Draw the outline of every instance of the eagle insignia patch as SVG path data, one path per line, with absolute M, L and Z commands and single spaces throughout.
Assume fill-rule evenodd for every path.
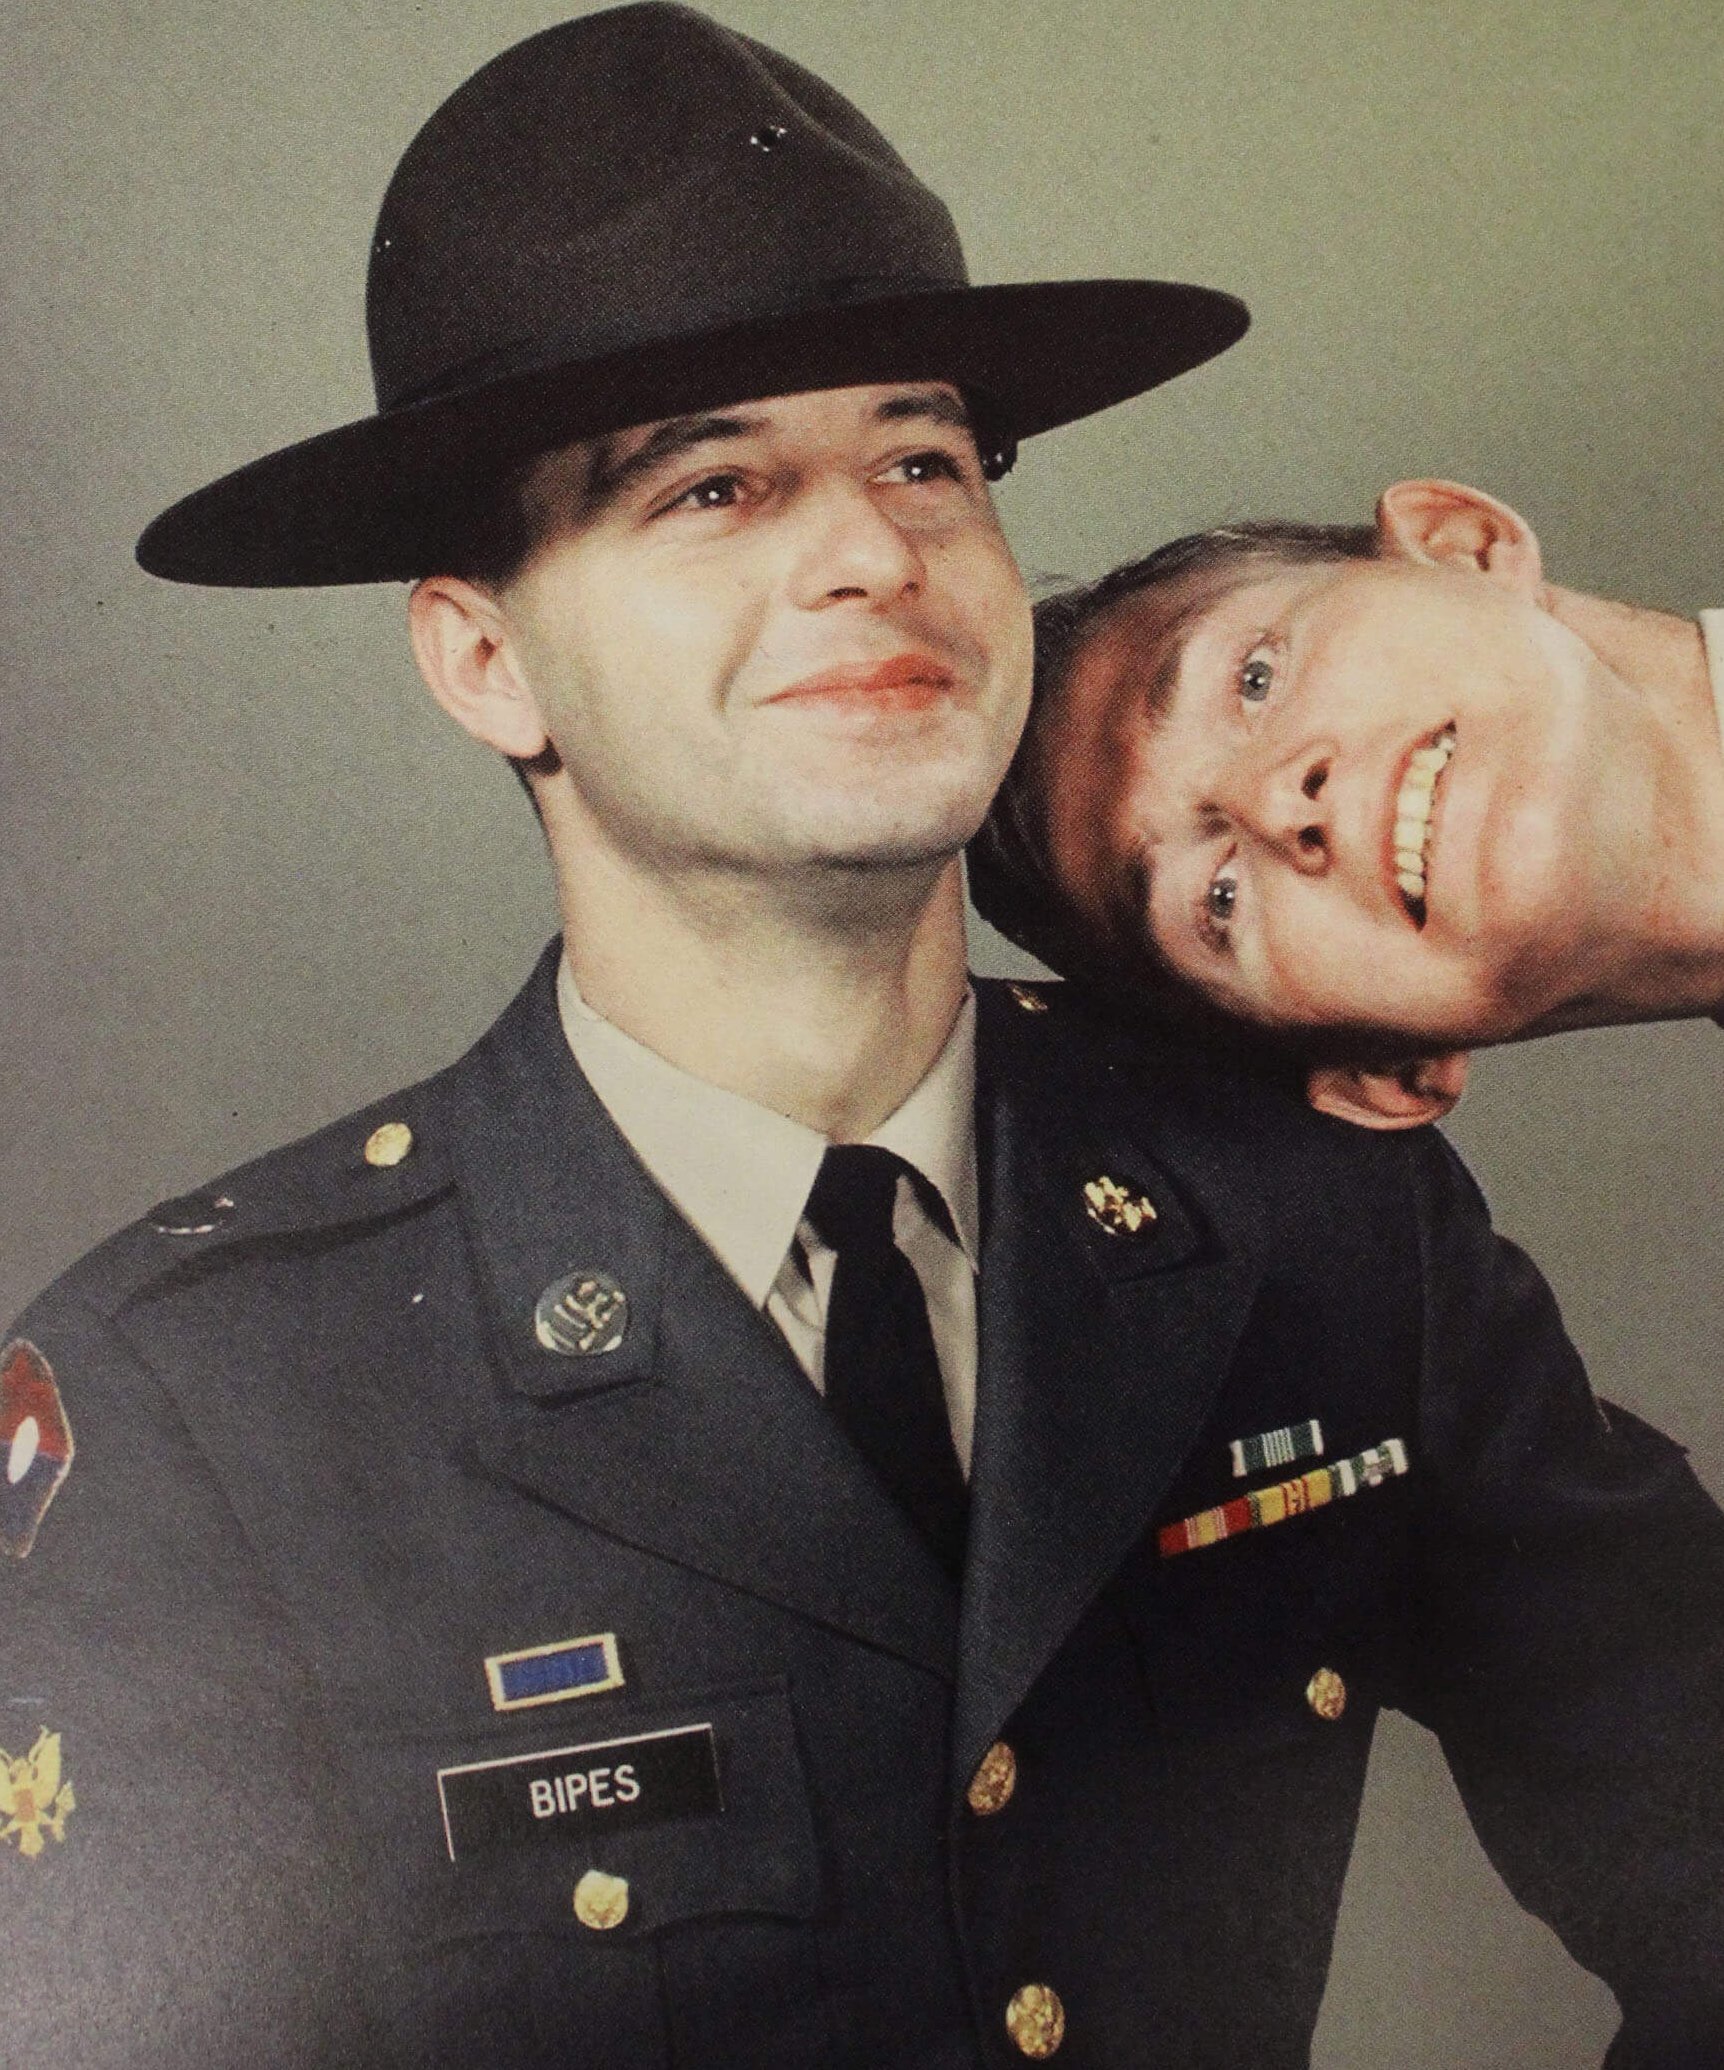
M 64 1843 L 66 1818 L 76 1808 L 72 1784 L 62 1773 L 61 1735 L 42 1730 L 28 1754 L 15 1759 L 0 1749 L 0 1843 L 14 1842 L 23 1857 L 37 1857 L 45 1850 L 44 1834 Z
M 72 1463 L 74 1445 L 52 1369 L 40 1350 L 20 1337 L 0 1352 L 0 1552 L 21 1559 L 29 1555 L 42 1520 Z

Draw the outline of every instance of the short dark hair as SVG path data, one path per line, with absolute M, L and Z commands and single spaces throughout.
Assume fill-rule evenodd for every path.
M 428 566 L 496 593 L 512 583 L 551 533 L 552 515 L 542 502 L 528 494 L 528 485 L 542 455 L 536 453 L 493 477 L 469 485 L 450 496 L 433 534 L 435 545 L 427 557 Z M 537 817 L 543 820 L 530 775 L 555 753 L 548 748 L 535 758 L 504 757 Z
M 1374 527 L 1256 520 L 1223 525 L 1173 540 L 1090 581 L 1048 596 L 1035 604 L 1035 661 L 1031 708 L 1023 739 L 967 860 L 971 897 L 981 915 L 1003 935 L 1051 967 L 1102 990 L 1129 1014 L 1223 1043 L 1284 1067 L 1331 1055 L 1346 1037 L 1325 1044 L 1325 1031 L 1289 1031 L 1257 1026 L 1224 1011 L 1170 965 L 1140 925 L 1141 903 L 1133 899 L 1129 930 L 1122 916 L 1111 940 L 1097 941 L 1095 928 L 1077 915 L 1053 872 L 1049 851 L 1047 796 L 1053 771 L 1052 743 L 1067 684 L 1080 650 L 1115 606 L 1128 598 L 1191 584 L 1195 603 L 1203 607 L 1272 567 L 1372 559 L 1380 552 Z
M 525 489 L 539 458 L 538 454 L 490 480 L 477 485 L 455 501 L 444 522 L 436 572 L 453 575 L 488 589 L 501 589 L 513 581 L 548 535 L 548 514 L 534 507 Z

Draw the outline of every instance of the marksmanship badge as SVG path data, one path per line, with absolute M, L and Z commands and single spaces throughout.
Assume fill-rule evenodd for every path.
M 15 1759 L 0 1749 L 0 1842 L 14 1841 L 22 1857 L 36 1857 L 44 1852 L 44 1833 L 63 1843 L 66 1819 L 76 1806 L 72 1785 L 62 1774 L 61 1735 L 43 1730 L 27 1755 Z

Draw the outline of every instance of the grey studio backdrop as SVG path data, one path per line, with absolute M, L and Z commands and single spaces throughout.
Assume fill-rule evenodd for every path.
M 100 1236 L 149 1204 L 443 1062 L 485 1026 L 554 924 L 534 826 L 510 778 L 437 717 L 409 668 L 399 591 L 223 595 L 153 584 L 132 565 L 131 539 L 158 506 L 232 462 L 369 408 L 359 325 L 363 263 L 376 201 L 402 145 L 441 95 L 491 53 L 559 16 L 537 0 L 309 0 L 288 8 L 212 0 L 10 0 L 0 90 L 5 314 L 0 869 L 0 1316 Z M 1720 526 L 1724 41 L 1714 0 L 1668 0 L 1655 10 L 1597 0 L 1089 0 L 1022 8 L 1002 0 L 732 0 L 725 18 L 800 57 L 860 101 L 956 210 L 978 279 L 1139 272 L 1219 283 L 1248 297 L 1258 321 L 1242 348 L 1168 391 L 1030 446 L 1001 501 L 1032 579 L 1086 575 L 1173 532 L 1240 513 L 1359 518 L 1392 475 L 1424 471 L 1480 481 L 1532 516 L 1561 579 L 1684 610 L 1724 603 Z M 1719 1190 L 1724 1034 L 1694 1025 L 1571 1038 L 1490 1059 L 1454 1128 L 1507 1227 L 1553 1277 L 1599 1387 L 1677 1432 L 1724 1491 Z M 1614 2017 L 1608 1996 L 1497 1888 L 1428 1740 L 1394 1719 L 1382 1734 L 1317 2054 L 1325 2070 L 1564 2070 L 1598 2060 Z M 1000 943 L 980 940 L 983 968 L 1020 969 Z

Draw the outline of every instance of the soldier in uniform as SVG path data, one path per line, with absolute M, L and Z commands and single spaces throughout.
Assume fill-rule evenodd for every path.
M 1451 1111 L 1464 1090 L 1472 1048 L 1581 1028 L 1724 1013 L 1724 612 L 1688 618 L 1618 603 L 1552 583 L 1528 521 L 1488 492 L 1451 481 L 1407 480 L 1383 491 L 1372 527 L 1257 519 L 1187 536 L 1037 605 L 1037 680 L 1030 724 L 969 861 L 972 896 L 992 924 L 1059 970 L 1081 974 L 1127 1006 L 1302 1078 L 1313 1106 L 1374 1129 L 1416 1128 Z
M 4 1619 L 0 1809 L 7 2064 L 584 2066 L 964 2070 L 1051 2058 L 1107 2068 L 1306 2063 L 1377 1711 L 1398 1704 L 1434 1728 L 1501 1872 L 1623 2002 L 1618 2068 L 1715 2064 L 1724 2048 L 1724 1525 L 1672 1443 L 1593 1399 L 1544 1290 L 1434 1134 L 1368 1138 L 1176 1046 L 1152 1047 L 1092 1016 L 1074 990 L 966 983 L 958 857 L 1011 753 L 1029 690 L 1029 612 L 986 491 L 1012 440 L 1121 399 L 1225 347 L 1243 322 L 1228 298 L 1151 282 L 970 289 L 946 214 L 853 108 L 796 65 L 683 9 L 649 4 L 547 30 L 469 80 L 411 146 L 383 206 L 370 289 L 378 416 L 255 463 L 176 506 L 144 536 L 146 567 L 206 583 L 412 579 L 415 652 L 441 702 L 522 770 L 546 830 L 566 931 L 490 1034 L 438 1076 L 146 1215 L 35 1302 L 0 1357 Z

